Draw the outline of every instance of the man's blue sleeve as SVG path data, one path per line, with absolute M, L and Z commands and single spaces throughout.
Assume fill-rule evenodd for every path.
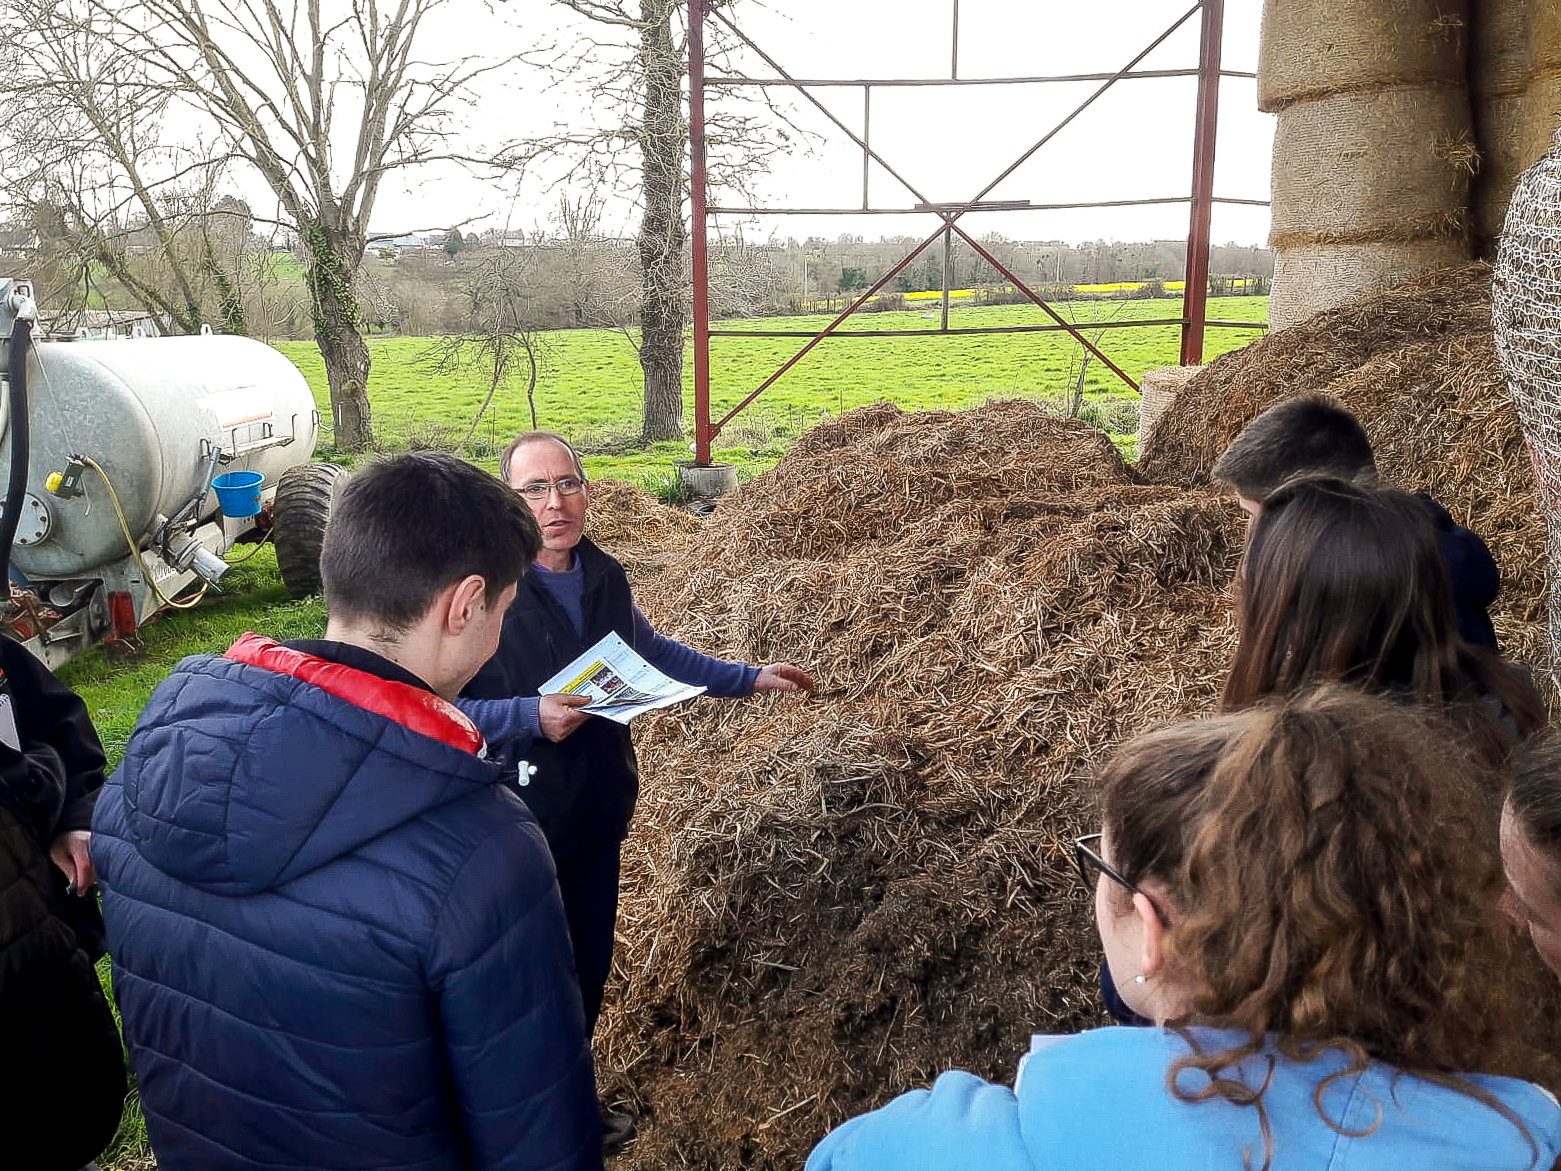
M 677 681 L 694 686 L 705 686 L 710 696 L 719 698 L 748 696 L 752 694 L 760 668 L 747 663 L 723 660 L 705 655 L 656 632 L 636 605 L 633 610 L 633 645 L 635 650 L 656 668 Z
M 527 696 L 498 699 L 478 699 L 462 697 L 455 700 L 455 704 L 476 726 L 490 748 L 504 748 L 507 755 L 523 756 L 533 741 L 541 735 L 539 715 L 539 697 Z

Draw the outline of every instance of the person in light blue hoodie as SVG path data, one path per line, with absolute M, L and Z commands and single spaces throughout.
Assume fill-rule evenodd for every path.
M 1550 1168 L 1561 1153 L 1561 1108 L 1547 1091 L 1518 1077 L 1527 1062 L 1506 985 L 1514 939 L 1497 910 L 1504 891 L 1493 817 L 1446 733 L 1380 699 L 1332 685 L 1297 697 L 1149 733 L 1120 748 L 1101 775 L 1102 832 L 1077 840 L 1074 859 L 1093 896 L 1103 946 L 1127 1002 L 1157 1027 L 1113 1027 L 1064 1038 L 1036 1038 L 1012 1089 L 957 1071 L 835 1129 L 812 1152 L 806 1171 L 1042 1171 L 1080 1169 L 1355 1171 Z

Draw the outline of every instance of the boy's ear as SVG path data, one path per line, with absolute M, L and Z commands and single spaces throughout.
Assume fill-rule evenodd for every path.
M 473 574 L 468 576 L 448 589 L 444 606 L 443 624 L 449 633 L 458 634 L 464 631 L 481 611 L 486 595 L 486 581 L 482 576 Z

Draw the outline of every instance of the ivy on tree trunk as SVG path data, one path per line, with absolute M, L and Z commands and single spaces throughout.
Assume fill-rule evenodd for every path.
M 362 316 L 351 284 L 363 251 L 362 239 L 344 231 L 334 231 L 318 220 L 307 224 L 302 235 L 308 252 L 306 282 L 310 293 L 314 333 L 326 369 L 337 447 L 345 451 L 366 451 L 373 443 L 372 414 L 367 392 L 371 358 L 363 333 Z
M 640 147 L 643 163 L 644 209 L 638 243 L 641 266 L 641 335 L 639 355 L 644 377 L 643 439 L 646 443 L 683 439 L 683 370 L 686 282 L 683 253 L 686 237 L 682 206 L 687 133 L 683 115 L 682 81 L 685 61 L 673 44 L 672 16 L 674 5 L 665 0 L 641 0 L 640 54 L 645 92 Z

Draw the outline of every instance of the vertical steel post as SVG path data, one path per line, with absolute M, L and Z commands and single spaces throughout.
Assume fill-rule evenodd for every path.
M 688 48 L 690 93 L 689 118 L 692 242 L 693 335 L 695 390 L 695 460 L 698 465 L 710 465 L 713 436 L 710 406 L 710 378 L 706 164 L 704 15 L 706 0 L 689 0 Z
M 949 311 L 950 305 L 952 230 L 946 226 L 943 233 L 941 317 L 941 331 L 947 332 L 949 325 Z
M 1207 304 L 1208 271 L 1222 45 L 1224 0 L 1202 0 L 1199 69 L 1194 132 L 1191 204 L 1185 275 L 1182 336 L 1180 359 L 1182 365 L 1202 364 Z
M 958 62 L 959 30 L 959 0 L 953 0 L 952 5 L 951 75 L 951 80 L 957 80 L 959 75 Z
M 865 212 L 869 209 L 869 182 L 871 153 L 870 149 L 871 93 L 871 86 L 863 86 L 863 112 L 862 207 Z

